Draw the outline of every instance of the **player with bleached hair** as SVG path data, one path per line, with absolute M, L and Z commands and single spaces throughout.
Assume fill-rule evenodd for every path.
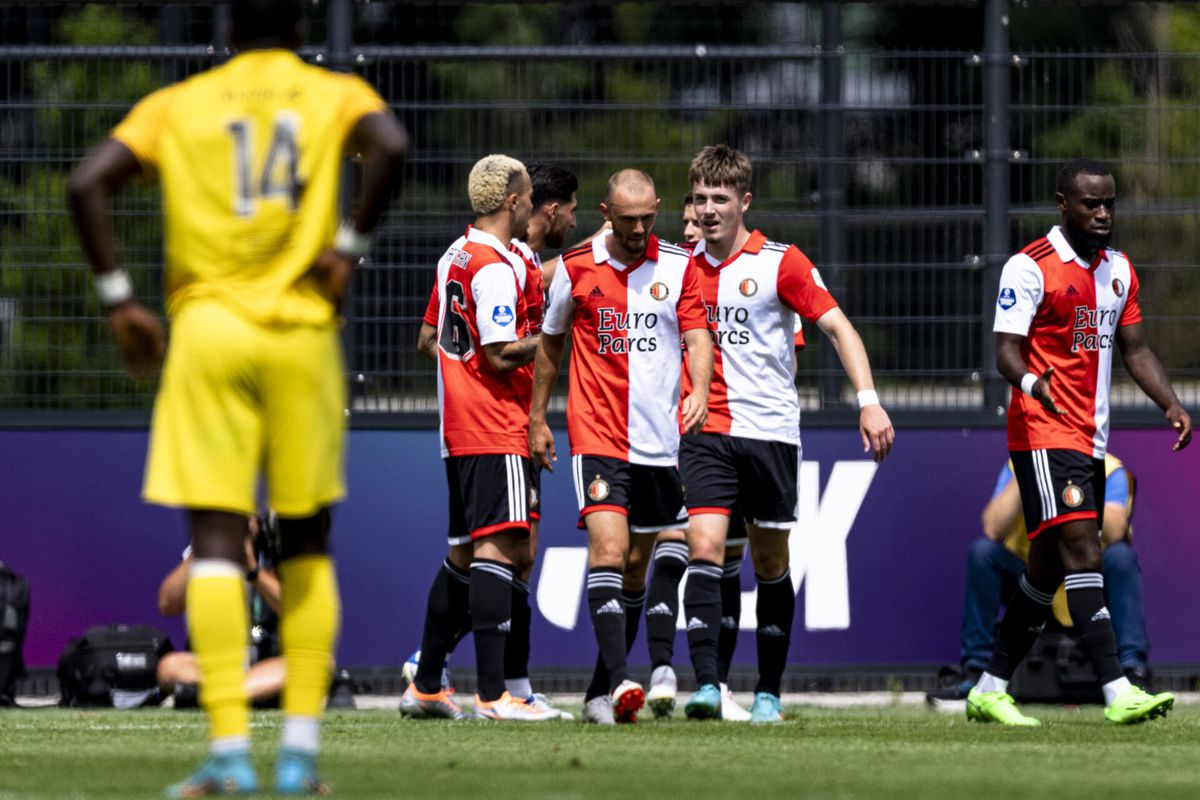
M 527 367 L 533 359 L 540 336 L 530 329 L 528 290 L 537 277 L 530 275 L 522 258 L 510 250 L 510 241 L 526 235 L 532 212 L 532 184 L 523 163 L 509 156 L 494 154 L 478 160 L 468 177 L 468 196 L 477 218 L 438 261 L 436 285 L 424 320 L 437 330 L 431 344 L 426 327 L 418 346 L 437 348 L 441 446 L 449 488 L 449 552 L 430 590 L 417 672 L 401 700 L 400 711 L 406 716 L 460 719 L 466 716 L 442 682 L 443 664 L 469 622 L 475 640 L 478 682 L 474 711 L 476 718 L 533 722 L 559 717 L 554 709 L 512 697 L 504 679 L 505 644 L 512 622 L 514 568 L 531 528 L 532 510 L 536 502 L 528 438 L 528 405 L 532 376 Z

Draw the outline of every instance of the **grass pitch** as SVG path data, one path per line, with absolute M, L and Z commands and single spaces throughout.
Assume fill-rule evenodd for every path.
M 602 729 L 575 722 L 553 722 L 532 726 L 402 720 L 395 711 L 347 711 L 328 714 L 323 734 L 322 772 L 341 798 L 529 798 L 533 800 L 580 798 L 814 798 L 1027 799 L 1200 798 L 1200 706 L 1178 706 L 1168 719 L 1128 729 L 1105 726 L 1100 708 L 1027 707 L 1047 724 L 1042 729 L 1011 729 L 968 723 L 963 717 L 912 706 L 835 710 L 790 707 L 786 723 L 769 727 L 676 720 Z M 128 712 L 46 709 L 0 711 L 0 800 L 39 800 L 43 798 L 154 798 L 197 765 L 203 753 L 205 726 L 201 714 L 158 709 Z M 281 719 L 277 711 L 254 713 L 254 758 L 264 783 L 270 784 Z

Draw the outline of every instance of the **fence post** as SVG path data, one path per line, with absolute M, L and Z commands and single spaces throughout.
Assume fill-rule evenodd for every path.
M 228 38 L 228 32 L 231 13 L 231 9 L 228 3 L 223 2 L 216 5 L 213 12 L 213 39 L 212 37 L 214 62 L 218 64 L 223 64 L 229 59 L 230 55 L 229 51 L 230 45 Z
M 985 126 L 984 205 L 984 267 L 982 285 L 982 316 L 981 321 L 982 365 L 984 408 L 1001 416 L 1005 410 L 1006 383 L 995 369 L 995 340 L 992 331 L 992 320 L 1001 271 L 1012 249 L 1009 241 L 1010 165 L 1012 154 L 1010 142 L 1010 85 L 1012 64 L 1008 37 L 1009 31 L 1008 0 L 984 0 Z
M 844 137 L 842 104 L 843 74 L 842 12 L 840 3 L 828 0 L 822 4 L 822 37 L 820 67 L 821 161 L 818 180 L 821 214 L 820 220 L 821 272 L 831 292 L 840 288 L 840 268 L 845 258 L 845 234 Z M 827 342 L 822 345 L 819 383 L 822 408 L 835 408 L 841 405 L 842 368 L 835 349 Z

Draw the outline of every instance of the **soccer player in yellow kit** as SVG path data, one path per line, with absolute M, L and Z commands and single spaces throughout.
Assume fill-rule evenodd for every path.
M 296 54 L 303 27 L 300 0 L 240 0 L 232 5 L 230 38 L 239 53 L 226 64 L 150 94 L 140 101 L 72 176 L 70 190 L 73 213 L 119 348 L 133 374 L 148 374 L 167 356 L 155 405 L 143 494 L 149 502 L 186 509 L 194 557 L 187 585 L 188 631 L 202 671 L 200 697 L 210 722 L 210 757 L 197 772 L 167 790 L 168 796 L 186 797 L 253 792 L 259 787 L 249 755 L 249 716 L 243 681 L 248 631 L 243 544 L 246 517 L 256 512 L 256 483 L 261 472 L 280 522 L 281 642 L 287 669 L 282 703 L 285 716 L 275 789 L 285 795 L 325 791 L 316 774 L 319 727 L 340 619 L 340 604 L 333 563 L 328 553 L 329 507 L 343 497 L 344 382 L 337 317 L 344 287 L 391 195 L 407 148 L 407 137 L 378 94 L 361 79 L 306 65 Z M 110 195 L 138 175 L 160 180 L 165 221 L 165 289 L 172 334 L 169 351 L 160 321 L 134 300 L 129 276 L 118 266 L 107 203 Z M 355 215 L 338 226 L 337 198 L 342 159 L 347 152 L 363 155 L 362 185 Z

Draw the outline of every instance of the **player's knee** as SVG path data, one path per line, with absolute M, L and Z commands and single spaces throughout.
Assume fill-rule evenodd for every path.
M 754 572 L 759 579 L 769 581 L 780 577 L 788 569 L 789 561 L 786 553 L 782 554 L 774 552 L 753 554 Z
M 689 560 L 700 560 L 720 564 L 724 562 L 724 544 L 703 536 L 693 536 L 688 540 Z
M 328 542 L 331 525 L 331 515 L 328 508 L 323 508 L 312 516 L 298 519 L 279 518 L 279 552 L 281 561 L 304 555 L 322 554 L 328 552 Z

